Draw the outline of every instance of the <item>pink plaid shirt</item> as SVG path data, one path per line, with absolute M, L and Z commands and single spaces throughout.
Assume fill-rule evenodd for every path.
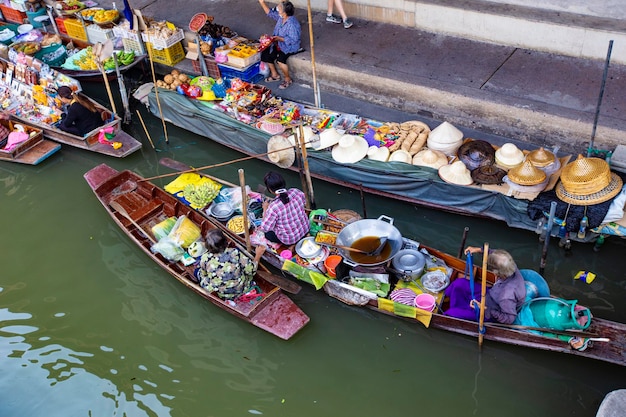
M 290 200 L 287 204 L 283 204 L 279 197 L 271 202 L 265 211 L 260 228 L 265 232 L 273 231 L 280 240 L 285 244 L 290 245 L 295 243 L 307 234 L 309 230 L 309 220 L 305 210 L 305 196 L 303 192 L 297 189 L 293 188 L 287 191 Z

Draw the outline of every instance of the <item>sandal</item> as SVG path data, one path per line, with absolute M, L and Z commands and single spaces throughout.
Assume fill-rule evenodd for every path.
M 269 83 L 272 82 L 276 82 L 281 80 L 280 76 L 275 78 L 270 75 L 271 76 L 269 76 L 265 78 L 265 82 Z
M 291 79 L 290 81 L 285 80 L 279 85 L 279 89 L 285 89 L 289 87 L 292 83 Z

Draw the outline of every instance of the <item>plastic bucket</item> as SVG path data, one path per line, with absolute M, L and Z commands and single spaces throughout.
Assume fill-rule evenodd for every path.
M 57 67 L 63 65 L 63 64 L 67 58 L 67 53 L 64 45 L 60 44 L 53 44 L 53 45 L 43 48 L 35 54 L 35 58 L 36 58 L 47 64 L 52 67 Z
M 336 276 L 336 268 L 341 262 L 343 258 L 341 256 L 337 255 L 329 255 L 324 262 L 324 265 L 326 269 L 327 273 L 330 277 L 335 278 Z
M 423 293 L 416 296 L 414 303 L 415 307 L 419 308 L 423 310 L 430 311 L 432 312 L 434 309 L 436 304 L 436 300 L 434 296 L 426 293 Z

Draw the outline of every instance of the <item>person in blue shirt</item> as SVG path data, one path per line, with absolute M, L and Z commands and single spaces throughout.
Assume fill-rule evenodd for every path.
M 261 60 L 267 64 L 271 74 L 264 80 L 269 83 L 282 80 L 276 68 L 276 62 L 284 75 L 284 80 L 279 86 L 280 89 L 288 88 L 292 83 L 287 62 L 288 57 L 300 51 L 301 39 L 301 25 L 294 16 L 295 10 L 293 4 L 289 1 L 284 1 L 280 3 L 275 7 L 271 9 L 266 5 L 265 0 L 259 0 L 260 4 L 267 16 L 277 21 L 272 36 L 273 43 L 261 52 Z

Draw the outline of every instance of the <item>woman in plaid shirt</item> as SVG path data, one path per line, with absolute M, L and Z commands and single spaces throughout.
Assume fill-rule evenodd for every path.
M 276 172 L 270 171 L 265 175 L 264 180 L 266 186 L 269 191 L 275 194 L 277 198 L 270 201 L 264 201 L 263 206 L 263 219 L 260 228 L 265 234 L 266 239 L 271 242 L 288 246 L 293 245 L 305 236 L 309 230 L 309 220 L 305 210 L 306 199 L 304 193 L 300 190 L 293 188 L 287 190 L 284 178 Z

